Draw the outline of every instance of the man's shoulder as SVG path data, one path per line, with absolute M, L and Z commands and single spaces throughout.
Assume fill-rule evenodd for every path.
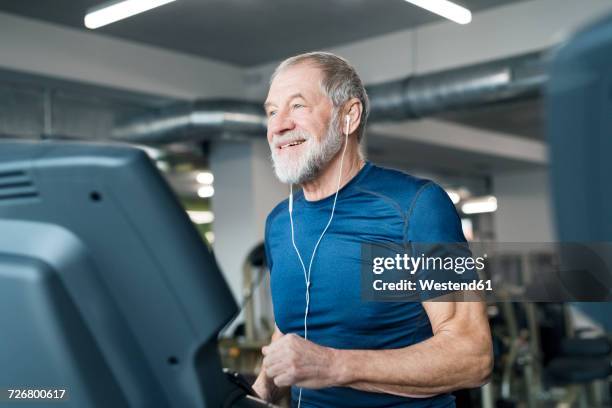
M 268 215 L 266 221 L 266 226 L 267 226 L 274 222 L 278 217 L 280 215 L 287 212 L 288 210 L 288 199 L 284 199 L 284 200 L 278 203 L 272 210 Z
M 444 189 L 438 184 L 428 179 L 416 177 L 402 171 L 377 167 L 373 184 L 377 184 L 377 180 L 380 180 L 381 189 L 388 191 L 381 193 L 393 197 L 401 206 L 402 210 L 406 212 L 410 221 L 409 238 L 416 242 L 465 242 L 461 227 L 460 220 L 453 203 Z
M 386 196 L 390 197 L 398 201 L 409 202 L 418 195 L 420 191 L 435 183 L 428 179 L 415 176 L 401 170 L 389 168 L 373 164 L 367 181 L 361 188 L 367 190 Z

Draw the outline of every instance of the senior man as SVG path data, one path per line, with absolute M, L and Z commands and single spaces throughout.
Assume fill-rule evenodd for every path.
M 296 56 L 283 61 L 273 74 L 265 106 L 268 122 L 267 136 L 277 177 L 284 183 L 301 186 L 301 190 L 276 206 L 267 218 L 265 244 L 271 276 L 271 286 L 276 326 L 271 344 L 262 348 L 263 357 L 262 369 L 253 387 L 264 400 L 273 401 L 291 386 L 292 406 L 315 407 L 454 407 L 453 390 L 480 386 L 487 381 L 492 365 L 490 332 L 484 304 L 479 302 L 368 302 L 362 300 L 360 282 L 361 242 L 465 242 L 456 210 L 444 190 L 434 183 L 398 171 L 382 168 L 364 160 L 360 147 L 368 114 L 368 97 L 358 74 L 346 60 L 329 53 L 316 52 Z

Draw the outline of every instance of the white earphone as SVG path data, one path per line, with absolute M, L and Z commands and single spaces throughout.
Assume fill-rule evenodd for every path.
M 317 241 L 310 259 L 308 270 L 306 268 L 300 253 L 295 243 L 294 230 L 294 224 L 292 215 L 293 211 L 293 195 L 292 184 L 290 185 L 289 206 L 288 205 L 289 211 L 291 230 L 291 236 L 292 244 L 302 267 L 304 274 L 306 290 L 306 305 L 304 315 L 304 338 L 308 339 L 307 330 L 307 319 L 310 301 L 310 296 L 309 289 L 311 285 L 310 275 L 313 262 L 316 252 L 321 241 L 332 222 L 334 214 L 342 176 L 343 163 L 348 143 L 348 138 L 350 127 L 350 115 L 345 115 L 345 141 L 341 158 L 336 191 L 329 220 L 326 225 Z M 300 386 L 298 402 L 298 408 L 300 408 L 302 392 L 302 388 Z
M 350 115 L 347 114 L 345 117 L 345 135 L 348 136 L 350 124 Z

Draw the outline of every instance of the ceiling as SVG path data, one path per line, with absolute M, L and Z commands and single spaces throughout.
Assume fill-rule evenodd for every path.
M 527 138 L 543 140 L 545 136 L 544 124 L 545 118 L 544 105 L 542 97 L 511 102 L 495 105 L 486 105 L 478 108 L 444 113 L 437 117 L 441 119 L 481 129 L 490 130 Z
M 244 66 L 250 66 L 272 61 L 297 53 L 330 47 L 441 20 L 439 17 L 401 0 L 176 0 L 178 1 L 96 30 L 103 34 L 152 45 Z M 99 0 L 72 0 L 30 1 L 0 0 L 0 11 L 11 13 L 84 30 L 83 19 L 87 9 L 104 2 Z M 523 0 L 455 0 L 475 12 Z
M 455 178 L 475 178 L 491 176 L 491 174 L 535 168 L 541 168 L 542 166 L 524 161 L 511 159 L 480 153 L 470 152 L 449 147 L 407 140 L 401 140 L 381 134 L 369 135 L 366 141 L 368 159 L 380 164 L 414 173 L 424 172 L 435 174 L 439 177 L 450 179 Z

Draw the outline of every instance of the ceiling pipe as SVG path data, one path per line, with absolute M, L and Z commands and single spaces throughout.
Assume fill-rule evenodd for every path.
M 421 118 L 445 112 L 472 109 L 482 106 L 520 100 L 538 98 L 547 80 L 546 69 L 547 53 L 536 52 L 519 56 L 428 74 L 408 77 L 366 87 L 370 100 L 370 121 L 395 121 Z M 266 132 L 266 120 L 261 103 L 222 99 L 180 104 L 153 116 L 138 118 L 117 126 L 112 133 L 112 138 L 131 142 L 161 144 L 188 140 L 241 139 L 264 136 Z
M 546 81 L 546 65 L 547 53 L 537 52 L 514 57 L 418 76 L 413 76 L 368 87 L 367 91 L 370 99 L 370 121 L 417 119 L 445 112 L 477 108 L 481 106 L 539 97 Z
M 182 103 L 175 105 L 168 109 L 161 110 L 159 114 L 140 117 L 115 127 L 112 133 L 112 138 L 136 143 L 162 144 L 190 140 L 235 139 L 243 139 L 251 137 L 260 137 L 266 133 L 266 119 L 261 104 L 236 100 L 220 99 L 218 100 L 202 100 L 189 103 Z

